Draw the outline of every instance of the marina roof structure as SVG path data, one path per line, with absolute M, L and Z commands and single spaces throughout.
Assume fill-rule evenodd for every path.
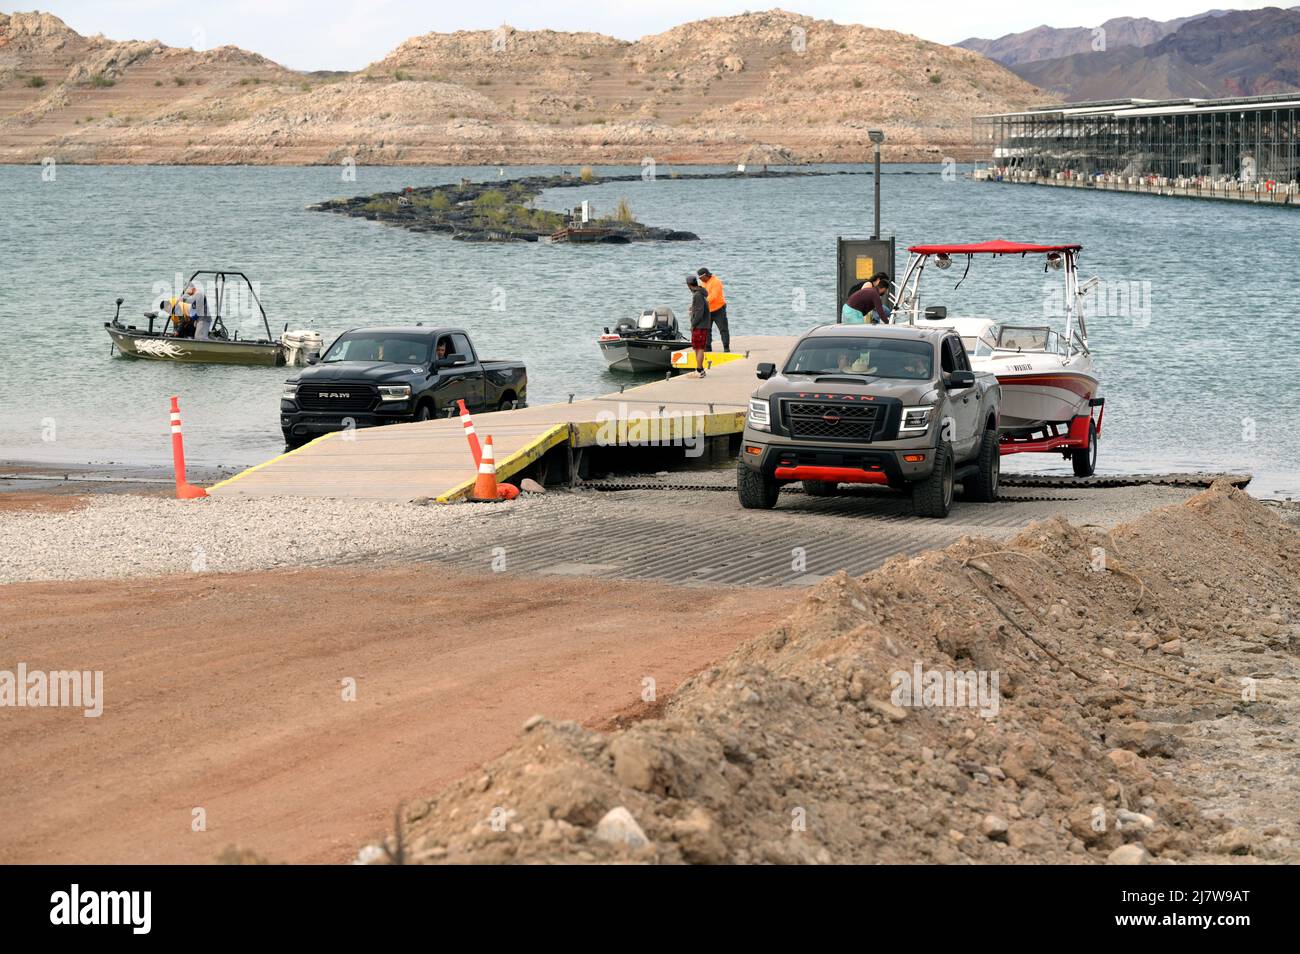
M 1199 177 L 1290 182 L 1300 170 L 1300 91 L 1262 96 L 1163 100 L 1132 99 L 1040 105 L 1023 111 L 979 116 L 972 121 L 975 146 L 987 150 L 994 165 L 1058 171 L 1068 170 L 1083 175 L 1106 173 L 1194 178 Z

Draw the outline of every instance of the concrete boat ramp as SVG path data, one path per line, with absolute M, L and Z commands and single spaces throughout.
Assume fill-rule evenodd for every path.
M 588 448 L 616 446 L 653 446 L 741 434 L 749 397 L 755 386 L 755 366 L 762 361 L 782 362 L 797 339 L 793 337 L 737 336 L 732 339 L 732 352 L 748 356 L 714 366 L 703 380 L 687 374 L 588 399 L 474 416 L 480 441 L 492 436 L 499 480 L 508 480 L 545 458 L 548 463 L 561 454 L 572 473 L 578 457 Z M 475 469 L 459 417 L 334 433 L 240 473 L 209 488 L 212 495 L 339 497 L 400 500 L 431 498 L 447 503 L 466 498 L 474 483 Z

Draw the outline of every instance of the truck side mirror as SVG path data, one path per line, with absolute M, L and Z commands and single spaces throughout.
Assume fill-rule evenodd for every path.
M 975 382 L 975 374 L 971 371 L 959 370 L 950 373 L 947 377 L 946 383 L 949 390 L 963 390 L 974 386 Z
M 761 380 L 769 379 L 775 372 L 775 364 L 771 362 L 762 362 L 757 365 L 756 372 L 756 377 Z
M 460 353 L 454 353 L 437 360 L 436 367 L 451 367 L 468 363 L 466 356 Z

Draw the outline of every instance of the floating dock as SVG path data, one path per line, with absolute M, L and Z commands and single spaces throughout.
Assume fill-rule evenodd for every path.
M 1300 187 L 1295 183 L 1253 183 L 1249 184 L 1216 182 L 1207 183 L 1154 177 L 1116 176 L 1088 178 L 1018 172 L 991 173 L 986 170 L 978 170 L 971 176 L 974 181 L 1023 184 L 1102 191 L 1110 191 L 1171 197 L 1198 198 L 1275 205 L 1300 206 Z
M 782 362 L 796 341 L 796 337 L 737 336 L 732 339 L 732 352 L 748 356 L 715 365 L 702 380 L 689 373 L 589 399 L 474 415 L 479 440 L 493 437 L 498 480 L 509 480 L 559 448 L 568 455 L 568 473 L 575 471 L 575 461 L 587 448 L 680 446 L 683 442 L 738 435 L 743 431 L 749 396 L 756 386 L 755 367 L 760 361 Z M 437 420 L 332 433 L 209 487 L 211 495 L 338 497 L 401 500 L 431 498 L 450 503 L 467 497 L 477 474 L 459 416 Z

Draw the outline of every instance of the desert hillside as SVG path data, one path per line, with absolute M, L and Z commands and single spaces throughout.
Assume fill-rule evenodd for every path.
M 859 161 L 869 155 L 868 128 L 885 129 L 887 160 L 969 157 L 971 116 L 1019 108 L 1044 99 L 1039 90 L 977 53 L 895 33 L 774 11 L 692 22 L 632 43 L 597 34 L 499 29 L 417 36 L 358 73 L 298 73 L 234 46 L 198 52 L 149 41 L 122 42 L 82 36 L 49 13 L 0 14 L 0 162 L 38 162 L 48 155 L 62 162 L 139 163 L 407 163 L 512 163 L 638 162 L 647 155 L 661 162 L 736 162 L 755 144 L 769 145 L 798 161 Z

